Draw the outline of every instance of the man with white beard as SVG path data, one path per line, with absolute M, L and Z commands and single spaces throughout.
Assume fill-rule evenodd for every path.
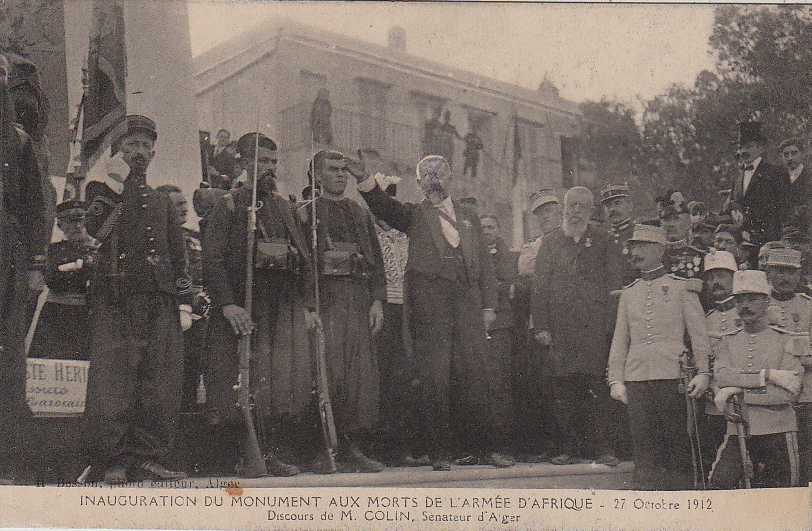
M 621 252 L 610 243 L 606 231 L 589 225 L 594 203 L 592 191 L 580 186 L 569 189 L 565 196 L 562 228 L 545 237 L 536 265 L 537 284 L 532 299 L 532 313 L 536 341 L 549 348 L 543 351 L 545 368 L 553 380 L 553 411 L 561 432 L 560 447 L 552 462 L 560 465 L 580 462 L 583 457 L 602 464 L 617 465 L 618 461 L 614 454 L 614 425 L 607 410 L 610 401 L 604 377 L 609 348 L 610 326 L 610 291 L 619 285 L 618 271 L 607 269 L 605 264 L 620 260 L 612 254 Z

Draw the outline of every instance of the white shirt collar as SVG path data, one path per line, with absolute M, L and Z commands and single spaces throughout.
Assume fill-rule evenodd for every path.
M 795 169 L 789 172 L 790 182 L 793 183 L 797 180 L 801 173 L 803 172 L 804 166 L 803 164 L 799 164 Z

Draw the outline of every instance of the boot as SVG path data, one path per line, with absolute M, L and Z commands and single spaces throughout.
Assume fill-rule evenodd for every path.
M 299 468 L 294 465 L 288 464 L 279 459 L 275 454 L 269 454 L 265 459 L 266 467 L 269 474 L 279 477 L 289 477 L 297 475 L 300 473 Z
M 343 463 L 349 472 L 374 473 L 379 473 L 386 467 L 381 463 L 364 455 L 356 444 L 349 443 L 343 455 Z

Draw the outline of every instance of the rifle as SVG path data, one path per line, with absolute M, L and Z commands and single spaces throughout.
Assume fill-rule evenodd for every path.
M 240 335 L 238 347 L 239 363 L 239 370 L 237 384 L 233 387 L 238 393 L 238 404 L 244 420 L 245 432 L 241 447 L 242 451 L 242 458 L 241 475 L 248 477 L 259 477 L 268 475 L 266 464 L 259 443 L 252 413 L 252 401 L 250 381 L 251 343 L 251 334 Z M 248 315 L 252 315 L 253 284 L 254 274 L 254 252 L 256 232 L 257 171 L 259 134 L 255 138 L 254 161 L 254 182 L 252 188 L 252 195 L 251 204 L 248 209 L 248 224 L 246 250 L 246 266 L 245 299 L 244 308 Z
M 687 423 L 687 431 L 691 448 L 691 454 L 693 473 L 693 480 L 695 489 L 699 488 L 700 484 L 702 489 L 706 489 L 706 484 L 701 443 L 697 416 L 696 401 L 688 395 L 688 386 L 690 382 L 697 373 L 697 369 L 692 365 L 688 359 L 688 352 L 684 352 L 679 362 L 681 379 L 679 391 L 685 396 L 686 403 Z
M 336 473 L 335 459 L 338 445 L 337 435 L 330 397 L 326 356 L 326 343 L 322 324 L 320 318 L 320 294 L 318 258 L 319 254 L 318 237 L 318 223 L 316 201 L 315 154 L 310 164 L 310 176 L 311 196 L 310 202 L 311 216 L 311 239 L 314 298 L 316 317 L 316 325 L 309 335 L 314 358 L 315 374 L 316 379 L 315 390 L 326 459 L 324 473 Z
M 743 468 L 743 477 L 745 488 L 748 489 L 752 488 L 751 484 L 751 480 L 754 476 L 754 468 L 748 452 L 746 440 L 749 436 L 749 428 L 743 414 L 742 401 L 737 394 L 730 398 L 736 419 L 737 436 Z

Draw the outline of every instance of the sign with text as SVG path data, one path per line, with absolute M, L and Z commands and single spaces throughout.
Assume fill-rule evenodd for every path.
M 26 400 L 35 417 L 65 417 L 81 415 L 84 411 L 87 389 L 87 380 L 89 365 L 89 361 L 27 358 L 26 387 Z

